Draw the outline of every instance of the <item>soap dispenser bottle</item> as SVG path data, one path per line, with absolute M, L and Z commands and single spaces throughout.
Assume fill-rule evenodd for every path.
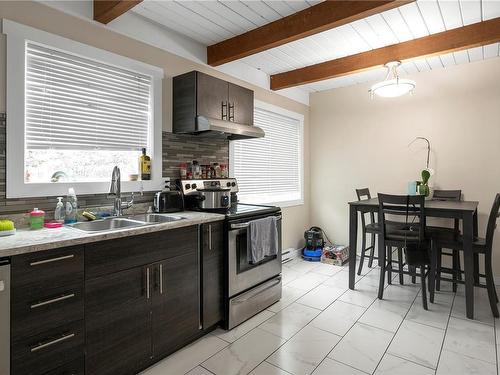
M 77 199 L 76 194 L 74 188 L 69 188 L 68 191 L 67 199 L 66 203 L 65 222 L 67 224 L 76 223 L 77 221 Z
M 60 223 L 64 223 L 65 219 L 65 211 L 63 201 L 62 203 L 63 197 L 57 197 L 58 201 L 56 205 L 55 211 L 54 214 L 54 220 Z

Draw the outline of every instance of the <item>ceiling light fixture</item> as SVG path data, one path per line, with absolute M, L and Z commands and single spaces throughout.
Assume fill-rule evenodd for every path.
M 385 80 L 377 83 L 373 85 L 369 91 L 371 98 L 373 98 L 375 94 L 381 97 L 391 98 L 398 97 L 404 95 L 408 93 L 412 94 L 414 89 L 416 86 L 416 82 L 412 80 L 399 78 L 397 71 L 397 68 L 401 65 L 401 61 L 392 61 L 394 62 L 389 62 L 384 65 L 387 69 L 387 74 Z

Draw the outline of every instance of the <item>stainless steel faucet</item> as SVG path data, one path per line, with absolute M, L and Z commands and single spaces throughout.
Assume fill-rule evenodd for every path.
M 116 165 L 113 170 L 112 175 L 109 194 L 108 193 L 108 198 L 114 198 L 113 216 L 122 216 L 123 210 L 132 207 L 134 200 L 134 193 L 132 193 L 130 201 L 122 204 L 121 191 L 121 182 L 120 169 Z

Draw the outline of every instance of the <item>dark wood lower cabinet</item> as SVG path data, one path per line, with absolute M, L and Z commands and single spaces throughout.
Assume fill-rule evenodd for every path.
M 197 336 L 200 331 L 199 250 L 198 227 L 189 227 L 185 230 L 192 235 L 188 238 L 183 234 L 176 240 L 180 241 L 177 253 L 173 254 L 171 246 L 167 248 L 168 259 L 86 280 L 85 289 L 87 355 L 86 356 L 86 373 L 93 375 L 132 375 L 183 346 Z M 156 247 L 155 254 L 161 253 L 162 246 L 175 240 L 174 236 L 180 231 L 168 231 L 163 234 L 165 241 L 158 240 L 155 244 L 149 243 L 146 248 Z M 125 257 L 127 254 L 127 239 L 121 240 Z M 140 261 L 135 255 L 133 265 Z M 114 243 L 115 250 L 119 244 Z
M 47 251 L 42 251 L 12 257 L 11 264 L 12 273 L 11 282 L 11 375 L 39 375 L 49 373 L 79 358 L 83 358 L 85 348 L 83 291 L 84 287 L 84 250 L 82 246 Z
M 116 273 L 86 281 L 85 305 L 86 337 L 86 373 L 94 375 L 107 375 L 134 374 L 148 365 L 151 354 L 151 288 L 148 296 L 147 275 L 152 276 L 152 268 L 147 266 L 121 271 Z
M 183 346 L 200 332 L 200 317 L 199 270 L 198 252 L 195 251 L 154 265 L 159 275 L 156 290 L 153 296 L 152 318 L 153 355 L 154 359 L 163 357 L 173 352 Z
M 61 249 L 25 256 L 14 257 L 12 279 L 11 326 L 12 330 L 11 351 L 12 375 L 134 375 L 199 337 L 222 320 L 223 274 L 223 223 L 218 222 L 92 244 L 87 247 Z M 147 243 L 143 246 L 144 258 L 139 250 L 141 239 Z
M 85 366 L 84 368 L 85 363 L 83 355 L 81 355 L 83 356 L 62 366 L 50 371 L 43 374 L 44 375 L 85 375 Z
M 81 356 L 84 351 L 84 326 L 83 321 L 78 321 L 63 325 L 55 329 L 49 332 L 45 332 L 32 336 L 12 341 L 12 365 L 11 374 L 16 375 L 28 375 L 42 374 L 60 366 Z
M 202 277 L 203 314 L 202 323 L 204 329 L 210 328 L 220 322 L 223 318 L 223 264 L 224 260 L 223 255 L 224 244 L 223 229 L 223 222 L 204 224 L 202 227 Z

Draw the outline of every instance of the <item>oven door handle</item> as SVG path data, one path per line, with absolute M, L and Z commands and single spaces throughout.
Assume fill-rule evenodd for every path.
M 247 228 L 250 224 L 250 222 L 245 222 L 241 223 L 231 224 L 230 228 L 233 229 L 240 229 Z M 280 216 L 275 217 L 278 219 L 276 220 L 281 220 L 282 218 L 281 214 Z

